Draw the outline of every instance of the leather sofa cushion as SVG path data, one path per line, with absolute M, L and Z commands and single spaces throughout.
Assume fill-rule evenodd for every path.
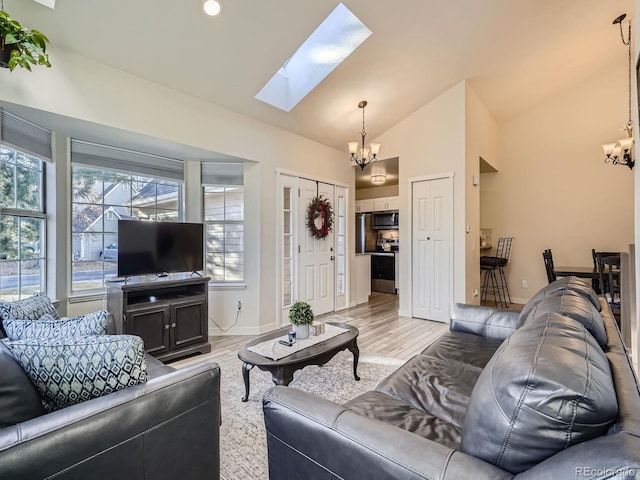
M 30 379 L 12 355 L 3 341 L 0 341 L 0 428 L 9 426 L 26 421 L 44 414 L 44 408 L 37 391 Z
M 489 338 L 469 333 L 459 332 L 450 332 L 445 333 L 423 351 L 422 354 L 441 359 L 445 361 L 451 361 L 463 363 L 483 369 L 504 340 Z
M 171 372 L 175 371 L 175 369 L 162 363 L 162 362 L 146 352 L 145 359 L 149 380 L 156 378 Z
M 462 427 L 464 416 L 469 404 L 473 388 L 481 372 L 481 368 L 475 367 L 468 364 L 451 360 L 444 360 L 427 355 L 420 354 L 415 356 L 401 367 L 386 378 L 377 386 L 376 390 L 398 399 L 415 408 L 421 410 L 458 427 Z
M 503 340 L 521 326 L 521 322 L 518 313 L 506 310 L 475 305 L 468 305 L 459 303 L 455 303 L 451 310 L 450 330 L 455 331 L 474 334 L 478 336 Z
M 564 277 L 549 284 L 537 292 L 532 299 L 527 302 L 520 315 L 521 323 L 525 322 L 532 309 L 540 302 L 546 298 L 561 295 L 567 291 L 571 291 L 584 297 L 600 312 L 601 306 L 597 295 L 589 284 L 576 277 Z
M 599 311 L 585 297 L 570 290 L 562 290 L 560 295 L 545 298 L 534 306 L 525 320 L 525 323 L 533 321 L 537 318 L 541 318 L 546 319 L 547 314 L 553 312 L 569 317 L 581 323 L 591 334 L 602 348 L 606 348 L 608 340 L 602 317 Z
M 606 434 L 609 426 L 618 416 L 616 394 L 607 359 L 595 340 L 580 322 L 556 313 L 548 313 L 545 321 L 528 322 L 507 339 L 484 369 L 475 386 L 463 426 L 461 451 L 482 459 L 514 474 L 524 471 L 572 445 Z
M 409 405 L 403 401 L 378 391 L 369 391 L 351 400 L 342 406 L 356 413 L 397 427 L 454 449 L 459 449 L 461 436 L 461 429 L 430 414 Z

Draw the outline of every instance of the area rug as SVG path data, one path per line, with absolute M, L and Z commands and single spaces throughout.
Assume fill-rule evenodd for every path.
M 254 368 L 250 373 L 250 394 L 247 403 L 240 402 L 245 392 L 242 376 L 242 364 L 234 352 L 214 360 L 221 365 L 221 392 L 222 422 L 220 435 L 221 441 L 221 475 L 224 480 L 268 480 L 266 436 L 262 410 L 262 398 L 267 389 L 273 386 L 270 373 Z M 355 381 L 352 373 L 353 357 L 349 351 L 342 351 L 323 367 L 309 366 L 294 374 L 294 380 L 288 387 L 306 391 L 340 404 L 344 403 L 358 395 L 375 388 L 380 381 L 405 362 L 391 358 L 361 353 L 358 365 L 358 373 L 361 380 Z

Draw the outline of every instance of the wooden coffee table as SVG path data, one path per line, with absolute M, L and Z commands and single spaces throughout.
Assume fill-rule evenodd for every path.
M 243 363 L 242 371 L 245 387 L 245 395 L 242 399 L 243 403 L 248 400 L 250 386 L 249 377 L 250 370 L 255 366 L 262 370 L 271 372 L 274 384 L 287 386 L 293 379 L 294 372 L 310 365 L 324 365 L 342 350 L 349 349 L 354 356 L 353 372 L 356 381 L 360 380 L 357 371 L 357 367 L 359 355 L 359 349 L 357 345 L 358 329 L 347 324 L 329 322 L 330 324 L 349 330 L 344 333 L 296 352 L 286 357 L 276 360 L 264 357 L 248 350 L 247 347 L 286 335 L 292 328 L 286 327 L 256 338 L 244 346 L 238 353 L 239 358 Z

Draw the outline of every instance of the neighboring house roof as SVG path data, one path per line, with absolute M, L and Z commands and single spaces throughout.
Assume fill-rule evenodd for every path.
M 109 213 L 109 211 L 113 212 L 117 220 L 137 220 L 137 218 L 123 213 L 119 212 L 115 209 L 117 207 L 110 206 L 104 211 Z M 97 225 L 101 225 L 102 219 L 105 214 L 100 214 L 86 229 L 86 231 L 100 231 L 103 229 L 95 229 L 94 227 Z

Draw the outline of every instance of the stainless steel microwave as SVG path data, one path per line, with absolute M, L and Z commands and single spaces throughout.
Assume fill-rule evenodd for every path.
M 372 229 L 398 229 L 398 211 L 396 210 L 394 211 L 390 211 L 374 213 L 372 215 Z

